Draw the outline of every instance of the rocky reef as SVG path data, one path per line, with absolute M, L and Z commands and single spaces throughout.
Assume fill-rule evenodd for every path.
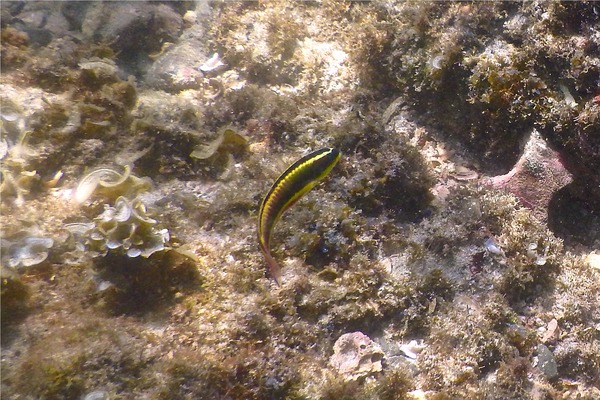
M 600 7 L 593 1 L 469 2 L 406 1 L 250 2 L 44 2 L 2 1 L 1 8 L 0 145 L 1 173 L 1 392 L 6 398 L 95 399 L 589 399 L 600 398 L 600 29 Z M 256 236 L 259 205 L 275 178 L 298 158 L 323 146 L 341 150 L 341 161 L 325 180 L 288 210 L 275 229 L 270 248 L 283 269 L 280 286 L 268 277 Z

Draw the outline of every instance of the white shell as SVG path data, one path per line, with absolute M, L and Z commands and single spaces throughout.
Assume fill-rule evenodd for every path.
M 217 69 L 225 65 L 220 59 L 220 57 L 218 53 L 214 53 L 204 64 L 199 67 L 200 70 L 204 72 L 209 72 Z

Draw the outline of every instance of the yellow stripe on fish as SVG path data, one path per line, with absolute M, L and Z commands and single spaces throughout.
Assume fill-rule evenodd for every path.
M 304 195 L 326 177 L 339 160 L 341 155 L 338 149 L 331 148 L 324 148 L 306 155 L 295 162 L 277 179 L 264 199 L 260 207 L 258 227 L 258 238 L 260 248 L 264 256 L 271 275 L 279 284 L 280 272 L 280 267 L 271 254 L 270 247 L 270 238 L 275 225 L 283 213 Z

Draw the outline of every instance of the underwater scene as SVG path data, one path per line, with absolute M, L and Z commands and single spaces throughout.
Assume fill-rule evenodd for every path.
M 94 400 L 156 399 L 293 400 L 600 399 L 600 2 L 591 1 L 542 1 L 137 1 L 2 1 L 0 98 L 1 398 L 19 400 L 57 399 Z

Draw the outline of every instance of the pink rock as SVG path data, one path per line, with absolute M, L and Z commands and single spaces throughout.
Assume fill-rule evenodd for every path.
M 330 359 L 330 363 L 347 381 L 354 380 L 382 371 L 382 359 L 384 354 L 380 346 L 374 342 L 367 336 L 360 332 L 343 334 L 334 345 L 334 353 Z
M 524 148 L 523 153 L 513 168 L 506 174 L 484 179 L 482 182 L 495 188 L 505 190 L 515 195 L 525 207 L 532 209 L 535 215 L 542 220 L 546 220 L 548 207 L 551 198 L 557 190 L 572 182 L 572 176 L 564 166 L 558 153 L 550 148 L 538 132 L 534 130 L 531 134 Z

